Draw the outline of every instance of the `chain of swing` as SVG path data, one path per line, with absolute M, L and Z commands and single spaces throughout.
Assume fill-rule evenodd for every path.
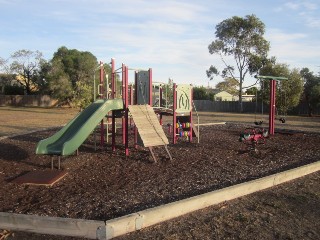
M 264 96 L 264 81 L 261 81 L 261 116 L 259 120 L 257 116 L 258 114 L 258 90 L 256 87 L 255 98 L 255 119 L 254 124 L 257 125 L 262 125 L 263 123 L 264 106 L 263 102 Z M 281 123 L 285 123 L 286 122 L 287 110 L 287 102 L 286 91 L 281 89 L 280 90 L 280 116 L 278 119 Z

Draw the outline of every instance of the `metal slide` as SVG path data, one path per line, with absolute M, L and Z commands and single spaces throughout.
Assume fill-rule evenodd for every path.
M 52 136 L 39 142 L 36 149 L 36 154 L 59 155 L 69 155 L 74 153 L 87 138 L 92 132 L 98 124 L 105 116 L 109 111 L 114 110 L 118 110 L 123 109 L 123 100 L 119 99 L 103 100 L 102 99 L 94 102 L 81 112 L 73 119 L 59 131 Z

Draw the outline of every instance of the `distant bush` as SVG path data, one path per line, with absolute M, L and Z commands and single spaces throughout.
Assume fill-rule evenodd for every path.
M 8 85 L 4 87 L 4 94 L 7 95 L 24 95 L 24 88 L 21 86 L 14 85 L 12 86 Z

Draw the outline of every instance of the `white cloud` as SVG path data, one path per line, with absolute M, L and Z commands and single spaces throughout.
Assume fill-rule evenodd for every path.
M 304 33 L 287 33 L 279 29 L 268 29 L 266 33 L 266 39 L 270 40 L 272 42 L 284 42 L 301 39 L 307 38 L 307 35 Z
M 300 8 L 301 4 L 299 3 L 292 2 L 288 2 L 284 4 L 285 7 L 290 9 L 293 10 L 298 10 Z
M 320 28 L 320 25 L 319 12 L 316 10 L 319 9 L 319 4 L 314 1 L 306 0 L 302 1 L 295 1 L 287 2 L 281 7 L 277 8 L 278 11 L 284 11 L 288 10 L 290 11 L 294 11 L 293 14 L 296 14 L 301 17 L 301 18 L 304 22 L 305 25 L 311 28 Z
M 311 69 L 315 69 L 315 63 L 317 63 L 320 58 L 320 46 L 317 41 L 308 38 L 308 35 L 300 33 L 289 33 L 282 31 L 278 29 L 270 29 L 267 33 L 267 39 L 269 39 L 271 43 L 271 47 L 270 56 L 276 56 L 278 62 L 285 63 L 289 64 L 292 67 L 296 67 L 300 68 L 304 67 L 308 67 Z

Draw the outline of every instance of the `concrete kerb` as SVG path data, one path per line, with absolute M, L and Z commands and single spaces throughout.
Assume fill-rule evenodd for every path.
M 201 209 L 226 201 L 250 194 L 258 191 L 266 189 L 303 176 L 316 172 L 320 170 L 320 161 L 314 163 L 265 177 L 248 182 L 243 183 L 193 197 L 175 202 L 145 210 L 132 214 L 118 218 L 106 221 L 106 239 L 109 239 L 154 225 L 180 216 Z

